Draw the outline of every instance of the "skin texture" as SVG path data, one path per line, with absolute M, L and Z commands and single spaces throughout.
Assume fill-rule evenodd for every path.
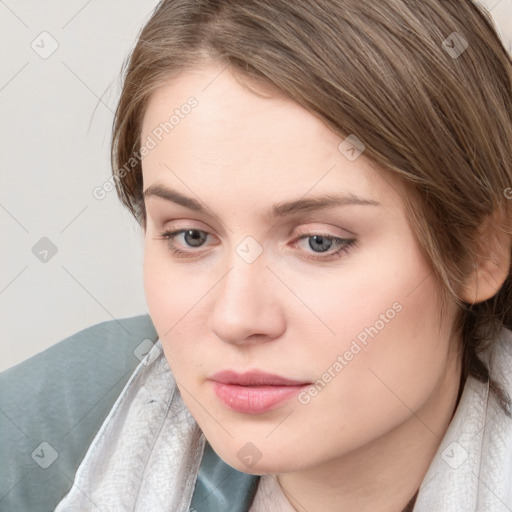
M 199 104 L 172 129 L 143 160 L 144 189 L 159 183 L 208 206 L 204 214 L 152 195 L 146 198 L 147 225 L 145 232 L 144 282 L 149 311 L 184 400 L 213 448 L 231 466 L 250 474 L 275 474 L 295 510 L 378 510 L 382 512 L 402 510 L 421 483 L 455 410 L 461 370 L 456 348 L 460 340 L 450 332 L 457 307 L 451 303 L 440 324 L 438 301 L 439 287 L 409 225 L 396 184 L 363 155 L 351 162 L 338 147 L 344 139 L 333 133 L 319 119 L 286 98 L 271 95 L 264 97 L 247 90 L 229 70 L 213 64 L 180 75 L 154 92 L 143 120 L 143 141 L 192 95 Z M 304 404 L 294 398 L 259 416 L 231 411 L 215 395 L 209 376 L 225 368 L 241 372 L 258 369 L 289 378 L 314 382 L 331 369 L 331 380 Z M 269 219 L 267 213 L 275 203 L 333 193 L 351 193 L 381 205 L 347 205 Z M 323 253 L 306 234 L 356 239 L 355 244 L 336 257 L 336 241 Z M 178 258 L 162 232 L 193 229 L 208 233 L 203 245 L 193 246 L 194 240 L 179 233 L 173 240 L 174 247 L 194 254 Z M 237 253 L 237 247 L 248 237 L 254 237 L 263 252 L 250 264 Z M 348 361 L 344 355 L 355 338 L 372 325 L 379 331 Z M 237 454 L 246 445 L 258 461 L 249 467 Z M 339 355 L 344 357 L 341 371 L 333 369 Z M 249 253 L 259 247 L 250 241 Z

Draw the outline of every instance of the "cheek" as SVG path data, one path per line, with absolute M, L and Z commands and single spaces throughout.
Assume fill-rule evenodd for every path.
M 318 360 L 319 351 L 325 354 L 342 353 L 349 349 L 353 340 L 357 339 L 363 347 L 368 347 L 364 352 L 370 354 L 378 345 L 371 340 L 387 340 L 386 345 L 382 342 L 378 346 L 391 345 L 390 349 L 401 344 L 409 345 L 409 340 L 432 329 L 432 317 L 437 315 L 437 292 L 429 275 L 432 270 L 406 232 L 400 232 L 395 240 L 388 237 L 366 249 L 360 249 L 340 264 L 339 272 L 333 272 L 326 278 L 324 268 L 310 276 L 288 276 L 295 283 L 294 291 L 308 306 L 312 314 L 306 314 L 310 324 L 309 335 L 301 336 L 302 342 L 310 345 L 318 356 L 312 360 Z M 322 343 L 318 343 L 319 335 L 311 335 L 313 329 L 321 335 Z
M 146 298 L 151 316 L 160 335 L 172 328 L 191 306 L 195 302 L 199 300 L 200 296 L 199 283 L 194 282 L 194 275 L 185 265 L 173 263 L 170 254 L 166 250 L 166 241 L 150 240 L 145 242 L 143 273 L 144 287 Z
M 171 293 L 178 285 L 171 272 L 167 272 L 165 259 L 161 255 L 155 248 L 155 243 L 146 240 L 144 255 L 143 272 L 144 288 L 147 302 L 151 317 L 159 335 L 162 337 L 166 325 L 169 330 L 172 326 L 171 322 L 172 320 L 171 316 L 175 311 L 176 293 Z
M 183 316 L 183 304 L 187 302 L 186 296 L 189 291 L 176 269 L 169 268 L 169 259 L 164 256 L 162 250 L 156 247 L 157 243 L 149 240 L 145 245 L 143 272 L 144 287 L 146 300 L 151 318 L 162 343 L 166 357 L 169 362 L 169 344 L 165 341 L 172 337 L 172 333 L 178 324 L 180 316 Z
M 426 352 L 432 350 L 437 336 L 438 318 L 438 288 L 433 277 L 432 269 L 407 230 L 397 230 L 396 239 L 388 237 L 379 244 L 373 244 L 371 249 L 360 249 L 353 259 L 349 258 L 342 265 L 339 277 L 327 280 L 316 286 L 311 282 L 297 291 L 330 329 L 331 333 L 324 329 L 324 339 L 327 343 L 318 344 L 317 339 L 313 340 L 315 351 L 320 350 L 327 354 L 341 354 L 350 349 L 353 340 L 357 340 L 363 348 L 356 359 L 368 364 L 382 361 L 395 362 L 415 356 L 413 351 Z M 303 341 L 308 341 L 307 335 Z
M 186 265 L 172 263 L 170 257 L 163 248 L 158 246 L 159 242 L 151 241 L 145 243 L 143 270 L 144 287 L 146 300 L 151 318 L 158 334 L 167 360 L 173 372 L 178 377 L 184 369 L 191 367 L 190 362 L 194 361 L 201 366 L 201 358 L 196 353 L 200 348 L 197 342 L 206 323 L 209 310 L 205 296 L 209 288 L 214 285 L 214 280 L 210 283 L 200 276 L 195 278 L 193 273 Z
M 429 266 L 416 249 L 404 247 L 376 256 L 372 266 L 369 260 L 338 283 L 332 283 L 328 289 L 330 300 L 321 305 L 320 298 L 316 298 L 319 314 L 336 334 L 324 336 L 327 343 L 309 343 L 305 360 L 314 361 L 313 373 L 317 379 L 317 398 L 312 398 L 318 411 L 331 410 L 339 423 L 350 429 L 365 430 L 369 436 L 396 423 L 399 418 L 405 419 L 425 402 L 442 377 L 448 358 L 450 317 L 446 315 L 445 322 L 440 326 L 438 314 L 438 297 L 439 289 Z M 380 265 L 378 261 L 385 261 L 386 265 Z

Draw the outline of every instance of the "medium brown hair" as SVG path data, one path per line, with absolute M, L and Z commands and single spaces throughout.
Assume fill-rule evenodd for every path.
M 469 374 L 488 384 L 509 416 L 510 396 L 489 376 L 489 369 L 477 356 L 495 340 L 502 327 L 512 328 L 512 272 L 496 295 L 482 303 L 464 304 L 457 294 L 471 273 L 481 238 L 480 229 L 486 219 L 500 211 L 507 220 L 503 229 L 510 235 L 510 204 L 505 193 L 512 186 L 512 62 L 499 37 L 488 12 L 469 0 L 314 0 L 163 0 L 142 30 L 124 70 L 123 87 L 114 122 L 112 144 L 112 169 L 119 197 L 141 225 L 146 225 L 140 148 L 142 120 L 153 91 L 185 70 L 198 66 L 208 59 L 225 64 L 232 72 L 250 82 L 263 84 L 293 100 L 325 122 L 327 126 L 342 137 L 353 134 L 365 144 L 365 155 L 383 171 L 399 179 L 412 228 L 442 287 L 442 305 L 450 297 L 461 307 L 454 329 L 460 329 L 463 354 L 462 384 Z

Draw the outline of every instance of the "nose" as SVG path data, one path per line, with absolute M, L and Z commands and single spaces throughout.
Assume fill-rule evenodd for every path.
M 231 260 L 232 266 L 215 288 L 213 309 L 210 318 L 210 328 L 219 339 L 231 344 L 241 345 L 267 342 L 280 336 L 285 328 L 285 320 L 279 299 L 278 287 L 279 283 L 267 266 L 262 255 L 255 262 L 248 263 L 235 254 Z

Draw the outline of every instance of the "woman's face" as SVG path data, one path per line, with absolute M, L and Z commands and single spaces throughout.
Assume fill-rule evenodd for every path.
M 182 75 L 154 93 L 144 117 L 142 140 L 149 150 L 142 163 L 147 217 L 145 236 L 144 282 L 149 311 L 185 403 L 214 449 L 226 462 L 244 472 L 257 474 L 286 472 L 314 466 L 349 454 L 382 438 L 415 415 L 431 412 L 453 379 L 450 332 L 454 311 L 448 311 L 443 324 L 438 324 L 438 286 L 407 221 L 404 205 L 393 182 L 370 166 L 366 156 L 327 128 L 319 119 L 288 99 L 259 96 L 243 87 L 228 70 L 213 65 Z M 265 372 L 292 382 L 241 380 L 238 385 L 218 383 L 216 373 L 225 371 L 238 373 Z

